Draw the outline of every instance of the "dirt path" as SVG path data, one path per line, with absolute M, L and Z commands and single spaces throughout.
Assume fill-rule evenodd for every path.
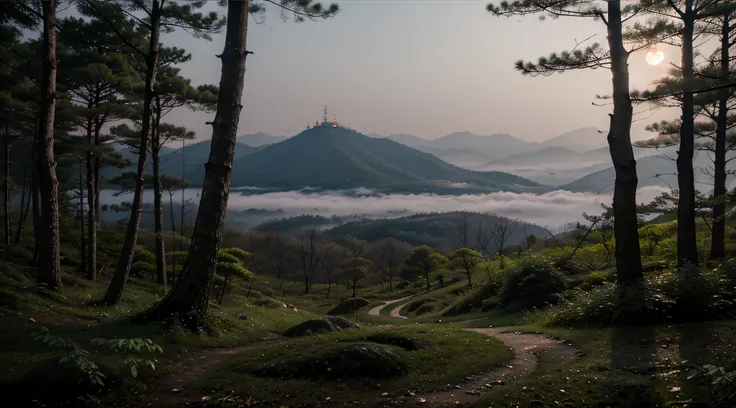
M 171 371 L 164 375 L 157 382 L 156 391 L 152 397 L 157 406 L 177 406 L 183 403 L 200 400 L 202 396 L 196 389 L 187 387 L 195 383 L 231 357 L 244 351 L 265 346 L 275 342 L 284 337 L 271 332 L 262 342 L 231 348 L 217 348 L 203 349 L 192 351 L 184 350 L 168 358 L 177 362 L 168 367 Z
M 414 297 L 422 294 L 427 292 L 422 292 L 402 298 L 388 301 L 384 301 L 384 303 L 369 310 L 368 314 L 372 316 L 379 316 L 381 310 L 385 308 L 386 306 L 400 302 Z M 391 317 L 397 317 L 403 318 L 403 316 L 398 315 L 394 316 L 394 312 L 398 313 L 402 305 L 399 307 L 391 311 Z
M 570 363 L 577 357 L 577 350 L 561 341 L 555 340 L 539 335 L 515 333 L 503 333 L 503 328 L 469 328 L 464 330 L 485 334 L 499 339 L 514 352 L 515 356 L 511 363 L 482 374 L 467 377 L 465 383 L 429 395 L 424 398 L 429 405 L 435 407 L 466 405 L 476 401 L 485 393 L 496 387 L 502 386 L 509 382 L 525 376 L 537 369 L 540 354 L 549 354 L 561 363 Z
M 514 352 L 514 358 L 509 364 L 467 377 L 460 383 L 429 393 L 385 399 L 363 401 L 361 406 L 380 407 L 397 407 L 401 408 L 419 406 L 436 408 L 464 406 L 479 400 L 482 395 L 494 388 L 528 375 L 538 368 L 540 355 L 547 359 L 553 359 L 560 364 L 572 362 L 577 356 L 577 350 L 564 342 L 533 334 L 504 333 L 502 328 L 467 328 L 463 330 L 480 333 L 497 338 Z M 232 356 L 250 349 L 261 347 L 277 340 L 281 337 L 275 334 L 263 342 L 239 347 L 201 350 L 181 353 L 173 357 L 178 362 L 172 366 L 172 373 L 165 375 L 158 383 L 152 406 L 176 406 L 201 400 L 202 396 L 196 389 L 187 389 L 186 386 L 193 384 Z M 385 306 L 405 300 L 416 295 L 385 302 L 369 311 L 370 315 L 377 316 Z M 399 314 L 403 304 L 391 310 L 391 317 L 407 319 Z

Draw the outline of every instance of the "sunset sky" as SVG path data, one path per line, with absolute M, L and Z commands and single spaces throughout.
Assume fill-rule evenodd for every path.
M 263 21 L 250 20 L 248 49 L 254 52 L 248 60 L 240 134 L 263 132 L 276 135 L 295 135 L 321 116 L 324 104 L 343 123 L 364 133 L 407 133 L 427 138 L 436 138 L 455 131 L 469 131 L 479 134 L 508 133 L 525 140 L 543 140 L 583 126 L 596 126 L 607 131 L 610 106 L 598 107 L 592 105 L 597 94 L 607 94 L 610 88 L 609 70 L 578 71 L 537 78 L 523 76 L 512 67 L 517 59 L 532 59 L 574 47 L 577 42 L 594 35 L 592 42 L 605 43 L 605 26 L 598 20 L 567 18 L 539 20 L 537 16 L 521 18 L 498 18 L 485 11 L 486 1 L 438 0 L 338 0 L 342 10 L 334 19 L 296 23 L 282 20 L 277 9 L 270 7 Z M 216 36 L 212 42 L 193 39 L 183 31 L 163 36 L 164 43 L 183 47 L 193 54 L 192 61 L 182 66 L 183 74 L 197 84 L 220 82 L 220 61 L 214 57 L 224 46 L 224 34 Z M 666 57 L 662 64 L 651 66 L 645 62 L 645 51 L 630 56 L 631 87 L 642 88 L 667 72 L 670 63 L 680 58 L 674 49 L 662 47 Z M 204 123 L 213 115 L 180 111 L 171 114 L 168 120 L 190 127 L 202 138 L 209 137 L 211 130 Z M 643 130 L 645 124 L 673 115 L 673 112 L 640 113 L 634 126 L 634 139 L 641 139 L 650 135 Z

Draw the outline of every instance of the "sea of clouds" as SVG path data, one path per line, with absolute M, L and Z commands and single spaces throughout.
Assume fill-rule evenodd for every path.
M 229 215 L 238 217 L 239 222 L 250 215 L 236 212 L 252 209 L 283 212 L 272 217 L 279 218 L 299 215 L 346 216 L 359 214 L 374 217 L 393 217 L 432 212 L 467 211 L 495 214 L 553 228 L 557 228 L 570 222 L 583 221 L 582 213 L 596 214 L 601 212 L 601 204 L 611 205 L 612 197 L 608 194 L 575 193 L 559 190 L 543 194 L 500 192 L 485 194 L 447 195 L 421 194 L 378 194 L 368 189 L 361 188 L 348 191 L 315 192 L 310 190 L 258 193 L 241 194 L 237 191 L 231 192 L 228 204 Z M 659 187 L 647 187 L 639 190 L 637 202 L 646 204 L 666 189 Z M 104 192 L 102 202 L 107 204 L 130 200 L 131 196 L 114 197 L 111 192 Z M 186 198 L 198 204 L 200 189 L 188 189 L 185 193 Z M 145 202 L 152 202 L 152 192 L 146 191 Z M 178 193 L 173 199 L 180 204 L 181 197 Z

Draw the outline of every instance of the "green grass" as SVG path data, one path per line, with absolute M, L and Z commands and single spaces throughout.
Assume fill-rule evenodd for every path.
M 515 327 L 514 331 L 539 333 L 563 339 L 582 350 L 583 356 L 571 364 L 561 364 L 546 354 L 541 355 L 539 369 L 528 377 L 493 390 L 476 403 L 473 407 L 632 407 L 663 406 L 667 402 L 691 399 L 699 402 L 707 399 L 707 386 L 698 380 L 688 380 L 687 375 L 694 364 L 714 363 L 727 366 L 736 362 L 735 321 L 689 324 L 685 325 L 596 329 L 566 329 L 531 326 Z
M 409 390 L 425 392 L 459 380 L 468 375 L 480 372 L 511 360 L 512 354 L 499 340 L 480 334 L 463 331 L 454 327 L 434 325 L 411 326 L 386 330 L 364 329 L 358 331 L 340 332 L 280 342 L 260 349 L 247 351 L 239 355 L 200 384 L 199 388 L 207 395 L 228 392 L 232 390 L 244 400 L 250 398 L 257 402 L 292 406 L 307 405 L 330 398 L 334 402 L 345 402 L 379 396 L 383 392 L 388 392 L 390 396 L 402 395 Z M 364 342 L 389 337 L 408 338 L 427 345 L 420 350 L 410 351 L 392 345 L 401 360 L 408 366 L 408 374 L 397 378 L 380 380 L 377 387 L 375 381 L 364 382 L 360 379 L 345 379 L 333 381 L 277 380 L 257 377 L 247 372 L 259 365 L 297 354 L 308 359 L 312 355 L 320 355 L 324 348 L 339 342 Z

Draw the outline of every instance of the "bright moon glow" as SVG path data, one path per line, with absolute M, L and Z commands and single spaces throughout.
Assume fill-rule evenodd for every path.
M 654 49 L 656 50 L 654 50 L 649 51 L 646 55 L 646 60 L 648 64 L 653 65 L 657 65 L 661 63 L 664 59 L 664 54 L 662 51 Z

